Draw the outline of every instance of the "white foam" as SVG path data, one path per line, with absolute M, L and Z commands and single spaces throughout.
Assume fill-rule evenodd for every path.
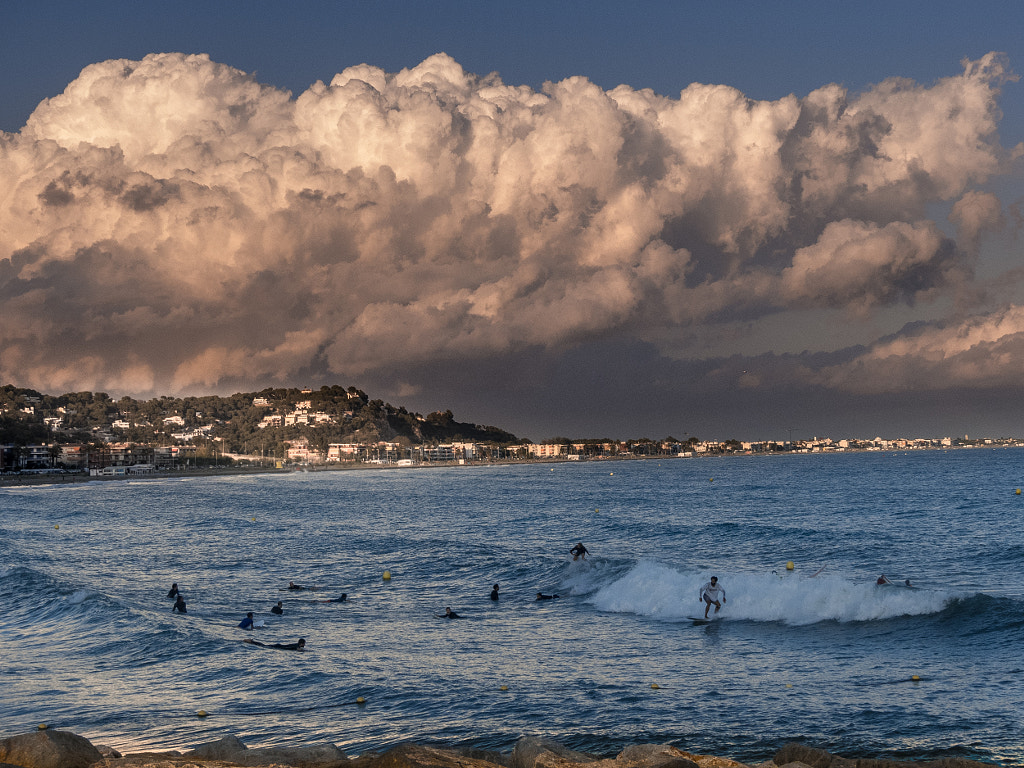
M 860 582 L 833 575 L 806 578 L 790 574 L 731 574 L 718 572 L 719 582 L 726 591 L 727 601 L 721 614 L 724 619 L 778 622 L 800 625 L 832 620 L 841 622 L 864 621 L 935 613 L 944 609 L 954 595 L 948 592 L 926 589 L 909 589 L 897 586 L 877 586 L 871 581 Z M 710 573 L 684 572 L 656 563 L 641 561 L 625 574 L 596 589 L 588 600 L 598 609 L 612 612 L 631 613 L 669 620 L 683 619 L 689 616 L 702 615 L 703 605 L 699 600 L 699 588 L 710 579 Z

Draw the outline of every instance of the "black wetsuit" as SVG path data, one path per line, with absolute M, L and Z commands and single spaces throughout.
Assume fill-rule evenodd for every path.
M 490 594 L 490 599 L 493 601 L 498 601 L 499 597 L 498 589 L 496 587 Z
M 187 613 L 186 604 L 183 598 L 180 593 L 177 596 L 177 600 L 172 608 L 172 612 Z
M 559 595 L 546 595 L 541 593 L 537 593 L 536 600 L 540 601 L 541 600 L 549 600 L 554 599 L 559 597 Z
M 279 615 L 283 614 L 283 609 L 284 608 L 279 605 L 275 605 L 270 609 L 272 613 Z
M 179 593 L 179 589 L 175 583 L 169 591 L 167 595 L 168 598 L 175 598 Z

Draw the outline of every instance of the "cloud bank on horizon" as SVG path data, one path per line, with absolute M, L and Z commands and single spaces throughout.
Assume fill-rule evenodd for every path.
M 994 53 L 963 64 L 963 73 L 925 85 L 894 77 L 855 95 L 832 83 L 801 97 L 755 102 L 727 85 L 691 84 L 676 99 L 622 86 L 606 92 L 581 76 L 546 84 L 540 91 L 469 73 L 443 53 L 394 74 L 365 64 L 351 67 L 295 97 L 204 55 L 164 54 L 92 64 L 61 94 L 41 103 L 20 132 L 0 135 L 0 380 L 52 392 L 90 388 L 146 396 L 304 383 L 317 374 L 348 382 L 385 370 L 557 350 L 612 336 L 642 339 L 673 360 L 713 356 L 715 337 L 792 310 L 839 310 L 859 319 L 891 306 L 949 302 L 945 321 L 916 324 L 839 358 L 744 372 L 740 386 L 757 389 L 778 376 L 835 392 L 858 394 L 1019 382 L 1024 373 L 1024 305 L 981 309 L 986 290 L 973 277 L 981 238 L 1014 217 L 984 185 L 1010 171 L 1020 151 L 1001 146 L 998 133 L 1000 90 L 1013 76 L 1005 59 Z M 928 211 L 938 203 L 951 206 L 948 223 L 934 221 Z

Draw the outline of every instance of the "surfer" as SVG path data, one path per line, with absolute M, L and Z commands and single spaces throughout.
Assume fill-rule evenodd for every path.
M 289 583 L 288 590 L 302 590 L 306 588 L 291 581 Z
M 584 545 L 580 542 L 570 549 L 569 551 L 573 556 L 574 561 L 582 557 L 585 561 L 588 551 Z
M 168 598 L 175 598 L 179 594 L 179 590 L 176 582 L 172 584 L 172 585 L 167 595 Z
M 494 584 L 492 591 L 490 594 L 490 599 L 493 601 L 499 601 L 499 584 Z
M 304 638 L 300 638 L 296 643 L 284 644 L 279 643 L 267 644 L 251 639 L 247 639 L 242 642 L 257 646 L 277 649 L 303 651 L 306 643 Z
M 556 594 L 552 595 L 548 595 L 541 592 L 536 592 L 536 601 L 546 600 L 550 600 L 555 599 L 560 597 Z
M 243 620 L 239 623 L 238 628 L 245 630 L 252 630 L 254 626 L 253 612 L 248 612 Z
M 186 607 L 186 603 L 182 595 L 179 591 L 176 596 L 176 602 L 172 608 L 172 612 L 177 612 L 183 614 L 187 613 Z
M 888 585 L 893 583 L 883 574 L 881 574 L 876 581 L 876 585 Z
M 445 611 L 444 618 L 449 619 L 457 619 L 462 618 L 460 615 L 453 611 L 450 607 L 446 607 Z
M 339 603 L 347 601 L 347 593 L 341 593 L 340 597 L 324 600 L 319 602 L 328 603 Z
M 710 581 L 701 588 L 700 593 L 699 601 L 706 603 L 705 608 L 704 618 L 707 618 L 711 605 L 715 605 L 715 611 L 716 615 L 720 611 L 722 603 L 726 602 L 725 591 L 718 583 L 717 576 L 712 576 Z M 721 600 L 719 602 L 719 596 L 721 596 Z
M 278 601 L 278 603 L 270 609 L 273 614 L 279 615 L 283 615 L 283 605 L 282 601 Z

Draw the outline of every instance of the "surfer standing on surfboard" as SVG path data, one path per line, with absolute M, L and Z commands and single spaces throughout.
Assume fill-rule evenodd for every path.
M 706 603 L 704 617 L 707 618 L 711 605 L 715 605 L 715 613 L 717 614 L 721 608 L 721 604 L 726 602 L 725 591 L 718 583 L 717 576 L 712 576 L 710 581 L 701 588 L 699 600 Z M 719 595 L 721 599 L 719 602 Z

